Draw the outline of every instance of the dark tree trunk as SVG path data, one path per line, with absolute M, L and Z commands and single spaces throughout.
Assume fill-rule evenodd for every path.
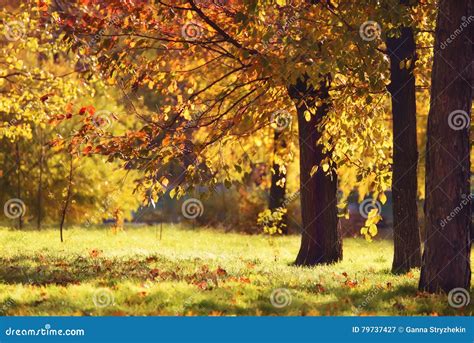
M 273 162 L 273 166 L 269 199 L 269 209 L 273 211 L 279 208 L 286 207 L 285 204 L 286 180 L 282 185 L 279 181 L 287 176 L 277 163 Z M 286 148 L 286 143 L 285 139 L 281 137 L 283 133 L 275 129 L 274 136 L 274 157 L 278 154 L 279 148 Z M 288 233 L 287 223 L 287 219 L 285 215 L 283 222 L 285 225 L 282 229 L 283 235 Z
M 17 198 L 21 200 L 21 159 L 19 142 L 16 142 L 15 148 L 16 152 L 16 157 L 17 177 Z M 23 214 L 25 213 L 20 213 L 20 215 L 18 218 L 18 228 L 22 230 L 23 224 Z
M 391 94 L 392 102 L 393 134 L 393 172 L 392 181 L 393 215 L 394 253 L 392 268 L 392 273 L 405 273 L 414 267 L 421 267 L 421 245 L 418 219 L 417 196 L 417 173 L 418 159 L 416 113 L 415 78 L 413 73 L 416 57 L 416 47 L 412 29 L 403 27 L 399 35 L 387 39 L 387 49 L 390 60 L 391 82 L 388 88 Z
M 329 109 L 329 80 L 322 82 L 319 89 L 308 86 L 306 82 L 300 79 L 297 83 L 289 88 L 289 94 L 296 105 L 298 116 L 300 155 L 300 185 L 302 220 L 302 237 L 301 246 L 295 264 L 309 266 L 320 264 L 334 263 L 342 259 L 342 238 L 337 213 L 337 176 L 335 172 L 325 173 L 320 166 L 322 160 L 326 157 L 321 145 L 317 144 L 321 136 L 318 125 L 327 113 Z M 321 100 L 325 103 L 317 108 L 316 115 L 312 115 L 308 122 L 305 117 L 305 112 L 309 106 L 314 107 L 317 100 Z M 319 166 L 317 172 L 310 176 L 313 166 Z
M 39 165 L 39 176 L 38 180 L 37 199 L 37 229 L 41 229 L 42 217 L 42 209 L 43 205 L 42 201 L 43 193 L 43 173 L 44 155 L 44 150 L 42 133 L 40 133 L 40 154 L 38 163 Z
M 470 259 L 471 242 L 470 237 L 471 204 L 470 189 L 470 144 L 469 137 L 472 100 L 472 69 L 473 55 L 470 41 L 474 35 L 474 26 L 470 24 L 463 26 L 463 21 L 473 15 L 473 0 L 440 0 L 438 10 L 437 25 L 435 35 L 434 61 L 432 73 L 431 106 L 428 119 L 427 139 L 426 176 L 426 239 L 419 286 L 420 290 L 431 292 L 449 291 L 458 287 L 469 289 L 471 276 Z M 456 33 L 455 39 L 449 38 Z
M 70 160 L 69 173 L 68 180 L 68 184 L 66 197 L 62 211 L 61 215 L 60 228 L 60 239 L 62 243 L 63 241 L 63 229 L 67 213 L 69 206 L 72 193 L 73 175 L 73 156 L 71 153 Z

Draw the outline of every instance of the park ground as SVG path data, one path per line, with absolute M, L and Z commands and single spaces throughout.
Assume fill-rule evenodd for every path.
M 357 238 L 345 239 L 344 244 L 344 261 L 335 265 L 304 268 L 291 266 L 298 250 L 300 236 L 272 237 L 260 235 L 246 235 L 202 228 L 188 228 L 176 225 L 163 225 L 160 240 L 160 226 L 129 227 L 117 234 L 106 228 L 70 228 L 65 233 L 65 242 L 61 244 L 57 230 L 21 231 L 9 228 L 0 228 L 0 315 L 24 316 L 35 315 L 112 316 L 173 315 L 346 315 L 473 315 L 474 305 L 458 309 L 450 307 L 446 295 L 433 295 L 417 292 L 419 269 L 398 277 L 390 273 L 392 245 L 387 239 L 370 242 Z

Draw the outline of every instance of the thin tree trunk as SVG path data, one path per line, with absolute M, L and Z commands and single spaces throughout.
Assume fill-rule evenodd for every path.
M 63 228 L 65 221 L 70 202 L 70 200 L 72 192 L 73 169 L 73 156 L 71 153 L 70 159 L 69 174 L 68 181 L 68 185 L 66 197 L 62 212 L 60 226 L 60 239 L 62 243 L 63 241 Z
M 306 81 L 301 79 L 289 88 L 289 94 L 296 106 L 298 115 L 300 153 L 300 193 L 302 217 L 302 237 L 300 250 L 294 264 L 307 266 L 334 263 L 342 259 L 342 238 L 337 213 L 337 176 L 335 172 L 325 173 L 320 165 L 322 161 L 326 156 L 321 145 L 318 144 L 321 134 L 317 126 L 327 113 L 329 109 L 327 102 L 329 98 L 329 80 L 322 82 L 319 89 L 315 89 L 307 85 Z M 314 107 L 317 100 L 321 100 L 325 103 L 316 109 L 316 115 L 312 115 L 308 122 L 305 117 L 305 112 L 310 106 Z M 313 166 L 319 166 L 318 171 L 311 176 Z
M 42 133 L 40 133 L 40 154 L 38 163 L 39 165 L 39 176 L 38 180 L 37 199 L 37 229 L 41 229 L 42 217 L 42 208 L 43 180 L 43 172 L 44 154 L 44 150 Z
M 416 47 L 412 28 L 403 27 L 399 36 L 387 38 L 387 49 L 390 60 L 391 82 L 388 88 L 392 97 L 393 141 L 393 173 L 392 180 L 393 214 L 394 254 L 392 269 L 392 273 L 405 273 L 415 267 L 421 267 L 421 245 L 418 218 L 417 197 L 417 174 L 418 158 L 416 112 L 415 79 L 413 72 L 416 59 Z
M 17 198 L 21 200 L 21 160 L 19 142 L 17 141 L 15 146 L 16 154 L 17 174 Z M 20 215 L 18 218 L 18 228 L 22 230 L 23 224 L 23 213 L 20 213 Z
M 282 185 L 280 180 L 287 177 L 283 170 L 281 170 L 279 164 L 273 162 L 273 169 L 272 173 L 269 200 L 269 208 L 272 212 L 279 208 L 285 207 L 286 180 Z M 278 153 L 279 147 L 286 148 L 286 143 L 285 139 L 281 137 L 283 133 L 275 129 L 274 134 L 274 158 Z M 287 222 L 287 218 L 285 215 L 282 222 L 286 225 L 282 229 L 283 234 L 288 234 Z
M 474 0 L 440 0 L 438 7 L 438 15 L 435 36 L 434 61 L 432 75 L 431 106 L 428 118 L 426 170 L 426 239 L 419 286 L 420 290 L 431 292 L 449 291 L 458 287 L 469 289 L 471 276 L 470 259 L 471 242 L 470 237 L 471 206 L 470 187 L 470 144 L 469 137 L 472 100 L 472 76 L 473 52 L 470 40 L 474 37 L 474 26 L 465 22 L 473 14 Z M 451 37 L 456 31 L 456 38 Z

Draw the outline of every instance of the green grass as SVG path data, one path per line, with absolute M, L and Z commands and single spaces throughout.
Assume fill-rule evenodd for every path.
M 9 315 L 250 315 L 473 315 L 473 305 L 460 309 L 450 308 L 446 295 L 429 295 L 417 292 L 418 269 L 402 276 L 390 275 L 392 248 L 390 241 L 376 241 L 369 243 L 361 239 L 345 239 L 344 244 L 344 261 L 336 265 L 301 268 L 291 265 L 298 250 L 299 236 L 281 237 L 251 236 L 206 229 L 187 229 L 165 224 L 161 241 L 155 227 L 129 228 L 115 235 L 105 228 L 86 229 L 82 228 L 67 229 L 64 243 L 60 243 L 57 230 L 23 231 L 0 228 L 0 314 Z M 270 300 L 273 291 L 282 288 L 288 290 L 291 303 L 281 308 L 273 306 Z

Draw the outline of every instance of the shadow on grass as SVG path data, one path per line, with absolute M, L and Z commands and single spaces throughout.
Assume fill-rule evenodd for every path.
M 90 288 L 82 295 L 82 299 L 74 298 L 70 292 L 57 293 L 44 297 L 39 295 L 21 300 L 9 297 L 0 302 L 0 314 L 34 313 L 39 314 L 114 315 L 263 315 L 405 315 L 468 315 L 473 313 L 473 304 L 460 310 L 449 307 L 446 295 L 430 295 L 419 293 L 414 280 L 404 280 L 397 276 L 391 276 L 388 269 L 380 270 L 373 274 L 385 281 L 376 285 L 343 284 L 338 278 L 323 286 L 313 282 L 285 284 L 286 280 L 275 275 L 246 270 L 231 273 L 211 267 L 203 259 L 171 260 L 159 255 L 112 258 L 73 256 L 61 257 L 20 255 L 10 259 L 0 258 L 0 283 L 11 285 L 29 285 L 47 293 L 49 285 L 63 286 L 78 285 L 87 282 L 109 288 L 116 298 L 113 306 L 98 308 L 94 305 Z M 273 290 L 279 287 L 287 288 L 290 295 L 277 305 L 271 299 Z M 146 292 L 136 290 L 147 281 L 159 286 Z M 393 286 L 385 280 L 398 280 Z M 248 277 L 252 272 L 252 282 Z

